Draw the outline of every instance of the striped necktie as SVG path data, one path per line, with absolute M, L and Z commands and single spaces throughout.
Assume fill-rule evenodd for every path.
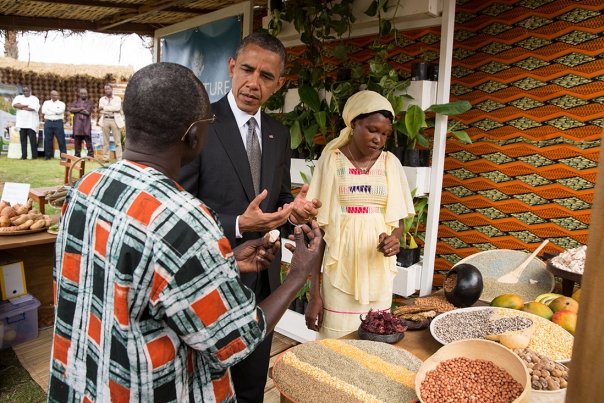
M 248 159 L 250 166 L 255 194 L 258 195 L 260 192 L 261 166 L 261 161 L 262 155 L 256 129 L 257 123 L 254 117 L 251 117 L 248 122 L 248 130 L 246 144 Z

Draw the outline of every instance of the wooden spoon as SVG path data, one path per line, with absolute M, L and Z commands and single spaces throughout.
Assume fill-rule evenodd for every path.
M 549 241 L 546 239 L 536 249 L 526 260 L 510 273 L 504 275 L 497 279 L 498 282 L 503 283 L 511 283 L 509 284 L 517 283 L 521 274 L 528 265 L 537 255 Z

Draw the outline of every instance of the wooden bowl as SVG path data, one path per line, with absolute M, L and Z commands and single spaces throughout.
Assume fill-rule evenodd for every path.
M 489 360 L 499 367 L 504 369 L 518 382 L 523 386 L 524 390 L 520 396 L 512 402 L 515 403 L 529 403 L 531 395 L 530 377 L 526 368 L 520 358 L 510 350 L 503 346 L 495 342 L 479 339 L 471 339 L 467 340 L 462 340 L 450 343 L 441 348 L 421 365 L 416 375 L 415 382 L 415 390 L 420 402 L 424 403 L 420 391 L 420 387 L 425 378 L 428 371 L 433 370 L 442 361 L 458 357 L 463 357 L 471 359 L 478 359 Z

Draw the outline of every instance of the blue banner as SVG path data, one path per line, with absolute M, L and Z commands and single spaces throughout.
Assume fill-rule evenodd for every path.
M 228 71 L 228 63 L 229 57 L 234 57 L 241 40 L 241 24 L 237 16 L 229 18 L 169 35 L 163 38 L 161 58 L 163 62 L 171 62 L 183 65 L 191 69 L 194 73 L 204 84 L 211 102 L 216 102 L 231 90 L 231 81 Z

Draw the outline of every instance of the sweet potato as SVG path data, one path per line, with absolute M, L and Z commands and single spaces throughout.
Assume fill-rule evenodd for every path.
M 9 227 L 11 224 L 10 220 L 6 217 L 0 217 L 0 227 Z
M 9 218 L 13 217 L 17 215 L 15 211 L 12 207 L 8 206 L 1 210 L 0 212 L 0 216 L 6 217 Z
M 31 230 L 39 229 L 44 227 L 45 226 L 45 222 L 44 219 L 39 219 L 35 221 L 34 222 L 29 228 Z
M 12 223 L 12 225 L 19 225 L 24 223 L 29 220 L 36 220 L 43 219 L 43 215 L 41 214 L 25 214 L 18 216 L 14 219 L 15 220 L 11 219 Z
M 10 202 L 6 201 L 0 201 L 0 211 L 1 211 L 6 207 L 10 207 Z
M 4 227 L 0 227 L 0 232 L 12 232 L 26 230 L 30 228 L 30 227 L 34 222 L 33 220 L 29 220 L 24 223 L 20 225 L 16 226 Z
M 29 220 L 24 223 L 16 227 L 20 229 L 18 230 L 25 230 L 29 229 L 34 222 L 34 220 Z
M 22 205 L 18 208 L 15 208 L 16 214 L 19 215 L 23 215 L 28 213 L 29 209 L 26 205 Z

